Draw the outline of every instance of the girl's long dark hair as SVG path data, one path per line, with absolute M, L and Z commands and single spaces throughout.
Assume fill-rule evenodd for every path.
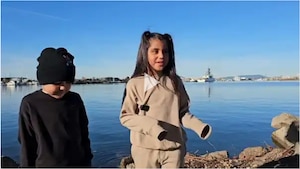
M 135 69 L 133 74 L 131 78 L 139 76 L 142 76 L 144 73 L 153 72 L 150 68 L 150 66 L 148 62 L 148 54 L 147 56 L 149 45 L 150 47 L 150 39 L 158 39 L 163 41 L 166 42 L 168 50 L 169 61 L 165 68 L 163 70 L 163 75 L 167 76 L 171 79 L 174 90 L 176 94 L 179 94 L 179 84 L 178 80 L 179 78 L 176 72 L 175 59 L 175 55 L 173 41 L 171 35 L 167 34 L 163 34 L 147 31 L 146 31 L 142 34 L 141 41 L 139 47 Z

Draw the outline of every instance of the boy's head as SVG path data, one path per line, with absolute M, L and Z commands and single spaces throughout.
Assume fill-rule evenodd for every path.
M 52 96 L 52 97 L 59 98 L 63 97 L 70 89 L 75 77 L 75 66 L 73 63 L 74 56 L 73 56 L 64 48 L 57 48 L 59 49 L 51 48 L 45 48 L 41 53 L 41 54 L 38 58 L 39 65 L 37 67 L 37 78 L 40 84 L 43 85 L 43 92 L 44 92 Z
M 74 82 L 75 74 L 75 66 L 73 63 L 74 56 L 69 53 L 65 48 L 57 48 L 59 49 L 52 48 L 48 47 L 50 48 L 45 48 L 41 53 L 41 54 L 37 59 L 39 63 L 37 67 L 37 79 L 41 85 L 51 84 L 55 84 L 59 82 L 63 82 L 64 81 L 72 83 Z

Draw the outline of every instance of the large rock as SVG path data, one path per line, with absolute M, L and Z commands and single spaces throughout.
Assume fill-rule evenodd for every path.
M 299 117 L 297 117 L 288 113 L 283 113 L 281 114 L 277 116 L 276 116 L 272 119 L 271 126 L 276 129 L 280 129 L 280 128 L 285 126 L 287 127 L 293 122 L 299 120 Z
M 290 142 L 286 139 L 286 136 L 288 131 L 288 127 L 286 127 L 284 126 L 277 130 L 272 133 L 272 136 L 271 136 L 274 143 L 277 147 L 282 148 L 288 149 L 294 146 L 294 144 Z
M 1 156 L 1 168 L 18 168 L 19 166 L 12 158 L 5 156 Z
M 287 134 L 286 135 L 286 139 L 290 142 L 294 144 L 299 143 L 299 120 L 292 122 L 288 128 Z
M 281 148 L 288 149 L 292 147 L 295 147 L 295 154 L 299 154 L 299 146 L 298 148 L 299 140 L 299 117 L 286 113 L 283 113 L 277 116 L 272 119 L 271 126 L 277 130 L 272 133 L 272 139 L 275 145 Z
M 299 156 L 299 121 L 294 121 L 289 127 L 288 131 L 287 132 L 286 139 L 290 142 L 294 144 L 294 148 L 295 152 L 294 155 L 298 154 Z
M 244 149 L 239 155 L 239 159 L 249 159 L 262 156 L 262 155 L 266 154 L 267 150 L 264 148 L 260 146 L 256 146 L 258 147 L 249 147 Z
M 223 159 L 228 158 L 228 152 L 224 150 L 222 151 L 218 151 L 210 153 L 203 155 L 201 156 L 204 157 L 207 159 Z

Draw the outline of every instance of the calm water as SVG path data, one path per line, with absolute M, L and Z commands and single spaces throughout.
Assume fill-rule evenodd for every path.
M 243 149 L 249 146 L 265 146 L 266 144 L 273 145 L 271 138 L 271 134 L 274 130 L 270 125 L 273 117 L 283 112 L 288 112 L 295 115 L 299 115 L 299 82 L 216 82 L 211 84 L 203 83 L 185 83 L 187 92 L 189 93 L 191 101 L 191 106 L 190 111 L 199 118 L 208 123 L 213 127 L 213 132 L 210 138 L 206 141 L 201 140 L 193 131 L 187 129 L 188 139 L 187 146 L 189 152 L 200 154 L 222 150 L 228 150 L 230 156 L 238 155 Z M 124 88 L 124 84 L 110 85 L 102 85 L 76 85 L 72 86 L 72 90 L 80 93 L 85 103 L 90 123 L 89 127 L 93 153 L 94 154 L 93 165 L 100 167 L 118 167 L 121 158 L 130 154 L 129 131 L 120 125 L 119 118 L 120 104 Z M 8 155 L 19 162 L 19 145 L 17 141 L 18 117 L 18 113 L 20 102 L 23 96 L 38 89 L 40 86 L 24 86 L 20 87 L 2 87 L 1 92 L 1 147 L 2 155 Z

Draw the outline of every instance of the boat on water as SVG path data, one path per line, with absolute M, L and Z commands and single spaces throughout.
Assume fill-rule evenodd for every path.
M 6 86 L 11 87 L 15 87 L 16 86 L 16 82 L 14 80 L 10 80 L 10 81 L 6 83 Z
M 204 76 L 201 77 L 203 78 L 198 79 L 197 82 L 214 82 L 215 80 L 215 79 L 211 73 L 210 70 L 210 68 L 208 68 L 208 70 Z

